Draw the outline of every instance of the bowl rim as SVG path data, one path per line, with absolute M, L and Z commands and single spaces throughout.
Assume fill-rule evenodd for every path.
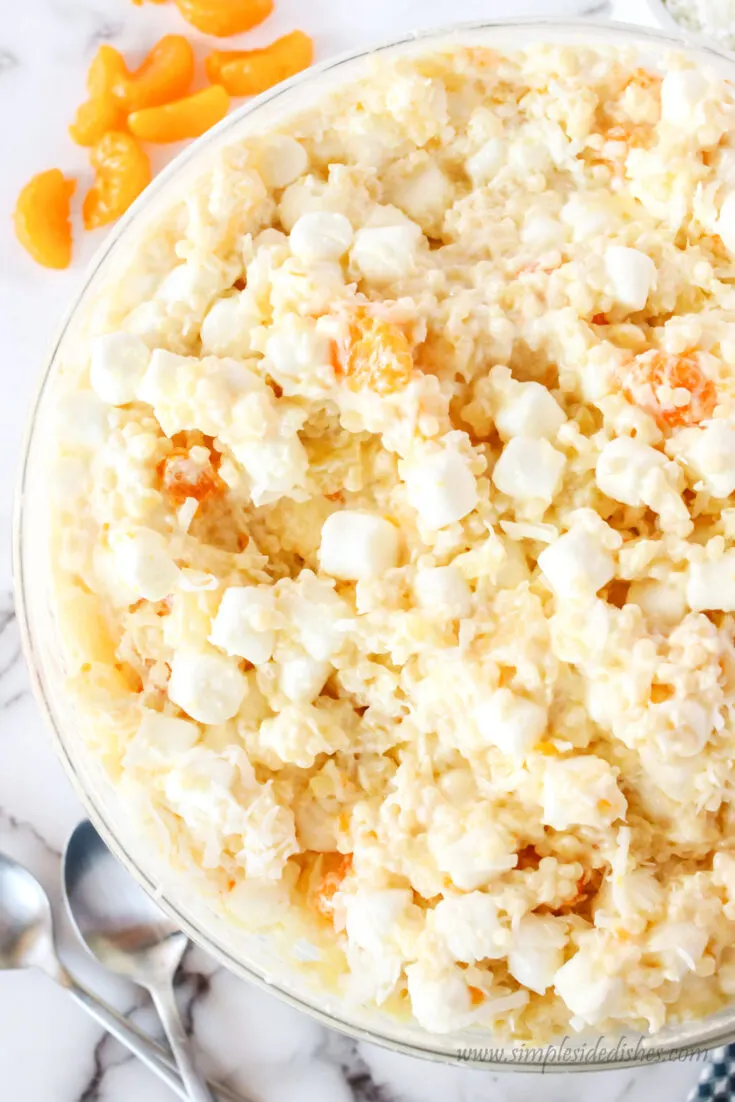
M 21 645 L 34 697 L 50 730 L 55 751 L 85 811 L 114 854 L 188 937 L 228 970 L 331 1028 L 356 1040 L 371 1043 L 402 1054 L 440 1063 L 500 1072 L 578 1072 L 630 1068 L 673 1059 L 693 1059 L 705 1050 L 727 1043 L 735 1036 L 735 1014 L 730 1021 L 704 1018 L 685 1041 L 633 1033 L 608 1035 L 614 1043 L 632 1038 L 637 1042 L 633 1055 L 608 1058 L 595 1056 L 606 1035 L 594 1034 L 595 1050 L 568 1060 L 563 1055 L 569 1036 L 537 1047 L 528 1041 L 528 1048 L 545 1051 L 544 1060 L 528 1060 L 517 1054 L 521 1041 L 505 1045 L 491 1035 L 476 1034 L 478 1047 L 441 1049 L 441 1036 L 425 1032 L 426 1044 L 401 1039 L 381 1030 L 343 1020 L 315 1003 L 280 986 L 235 957 L 180 912 L 127 851 L 126 844 L 108 824 L 104 811 L 80 778 L 45 687 L 28 596 L 30 581 L 24 560 L 24 536 L 29 468 L 39 426 L 39 410 L 65 339 L 106 261 L 112 256 L 129 229 L 175 177 L 231 131 L 235 134 L 244 120 L 298 88 L 318 80 L 322 75 L 375 55 L 401 51 L 418 54 L 422 46 L 451 47 L 451 37 L 483 32 L 524 30 L 586 36 L 594 44 L 615 44 L 615 38 L 629 44 L 682 50 L 732 65 L 734 56 L 708 41 L 684 39 L 678 34 L 629 23 L 597 20 L 528 17 L 514 19 L 476 20 L 429 27 L 333 55 L 240 106 L 200 138 L 191 143 L 162 170 L 107 235 L 85 267 L 83 276 L 50 342 L 26 416 L 14 494 L 12 518 L 12 574 Z M 505 1049 L 512 1054 L 510 1060 L 498 1055 Z M 574 1052 L 574 1038 L 565 1051 Z

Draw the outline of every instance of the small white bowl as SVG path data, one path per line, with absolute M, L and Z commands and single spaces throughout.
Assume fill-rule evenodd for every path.
M 678 34 L 686 43 L 702 44 L 716 47 L 720 50 L 729 49 L 714 36 L 710 36 L 692 29 L 675 18 L 664 0 L 646 0 L 648 8 L 656 22 L 668 32 Z M 735 24 L 731 33 L 735 39 Z

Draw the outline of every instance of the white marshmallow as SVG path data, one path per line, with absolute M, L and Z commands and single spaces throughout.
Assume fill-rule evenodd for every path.
M 503 440 L 518 436 L 538 438 L 553 437 L 566 420 L 566 416 L 546 387 L 536 382 L 519 383 L 512 388 L 496 414 L 495 423 L 499 434 Z
M 376 226 L 368 226 L 357 231 L 351 253 L 351 259 L 363 277 L 372 282 L 380 283 L 403 279 L 415 272 L 418 247 L 423 238 L 421 228 L 408 220 L 396 225 Z
M 414 462 L 405 464 L 402 469 L 407 498 L 412 507 L 418 512 L 421 522 L 429 528 L 440 529 L 461 519 L 474 509 L 478 500 L 476 479 L 470 468 L 468 459 L 454 450 L 447 449 Z
M 139 384 L 147 368 L 152 353 L 140 338 L 130 333 L 120 331 L 96 337 L 91 345 L 90 382 L 97 395 L 103 401 L 115 406 L 127 404 L 135 400 Z
M 217 654 L 211 654 L 191 648 L 182 648 L 174 652 L 168 686 L 168 698 L 196 721 L 206 724 L 221 724 L 234 717 L 237 713 L 247 693 L 248 685 L 246 677 L 239 668 L 236 661 Z
M 560 484 L 566 460 L 547 440 L 519 436 L 511 439 L 506 445 L 493 470 L 492 480 L 499 491 L 519 501 L 539 501 L 547 504 L 551 502 Z
M 684 70 L 671 70 L 667 72 L 661 84 L 660 91 L 662 121 L 671 124 L 679 129 L 690 126 L 696 113 L 696 109 L 701 102 L 707 90 L 707 82 L 703 75 L 694 68 Z
M 598 534 L 577 526 L 560 537 L 541 552 L 538 558 L 538 566 L 557 597 L 565 599 L 584 596 L 592 596 L 615 576 L 615 559 L 606 548 Z
M 316 660 L 308 655 L 304 655 L 285 660 L 280 666 L 279 681 L 279 687 L 282 693 L 291 701 L 295 703 L 311 703 L 321 692 L 329 675 L 333 668 L 329 662 Z
M 391 190 L 391 198 L 394 204 L 404 211 L 407 216 L 418 223 L 442 217 L 447 208 L 451 207 L 452 183 L 436 163 L 431 162 L 419 171 L 396 183 Z
M 621 246 L 608 246 L 605 255 L 605 264 L 613 295 L 619 303 L 634 311 L 642 310 L 645 306 L 649 295 L 656 282 L 656 268 L 654 262 L 644 253 L 637 249 Z
M 631 506 L 640 506 L 644 504 L 642 493 L 646 478 L 653 469 L 663 466 L 667 462 L 666 456 L 652 447 L 630 437 L 619 437 L 604 445 L 597 462 L 595 476 L 600 491 L 612 499 Z
M 271 135 L 259 150 L 258 167 L 261 176 L 267 187 L 277 189 L 284 188 L 306 172 L 309 161 L 307 151 L 293 138 L 286 135 Z
M 462 895 L 446 894 L 430 914 L 432 928 L 442 938 L 454 960 L 470 964 L 482 959 L 503 957 L 504 953 L 499 936 L 502 928 L 498 919 L 498 908 L 491 896 L 482 892 L 475 891 Z
M 144 709 L 140 724 L 125 753 L 124 764 L 126 768 L 147 767 L 160 764 L 162 760 L 171 762 L 175 761 L 197 744 L 201 733 L 199 727 L 191 721 Z
M 486 742 L 496 746 L 504 753 L 517 758 L 522 758 L 539 740 L 546 729 L 547 721 L 546 709 L 540 705 L 516 694 L 507 688 L 499 688 L 477 706 L 475 713 L 475 720 L 479 733 Z
M 326 334 L 319 332 L 311 319 L 289 315 L 272 329 L 266 343 L 266 354 L 271 364 L 271 373 L 286 395 L 301 393 L 312 381 L 325 387 L 334 382 L 334 371 L 331 360 L 331 341 Z
M 686 590 L 686 597 L 689 608 L 695 611 L 716 611 L 735 612 L 735 548 L 725 552 L 721 558 L 710 562 L 692 563 L 689 568 Z
M 491 137 L 479 150 L 469 158 L 466 164 L 466 170 L 472 182 L 475 187 L 489 183 L 507 160 L 507 143 L 503 138 Z
M 337 578 L 348 581 L 356 581 L 378 577 L 397 564 L 399 556 L 399 532 L 389 521 L 378 515 L 361 511 L 344 509 L 329 515 L 322 528 L 320 552 L 320 564 L 323 572 Z
M 613 1009 L 621 988 L 621 982 L 619 978 L 610 977 L 602 973 L 600 966 L 593 961 L 589 953 L 582 948 L 556 972 L 554 984 L 556 991 L 573 1015 L 590 1024 L 594 1023 L 606 1017 Z
M 568 939 L 563 921 L 552 917 L 544 917 L 528 914 L 523 916 L 513 932 L 512 947 L 508 955 L 508 970 L 517 981 L 538 994 L 543 994 L 554 982 L 556 974 L 563 964 L 563 949 Z
M 110 541 L 115 571 L 120 579 L 139 597 L 151 601 L 161 600 L 172 592 L 179 576 L 179 569 L 170 556 L 165 538 L 160 533 L 148 528 L 139 528 L 113 534 Z
M 641 608 L 647 620 L 655 627 L 670 627 L 680 622 L 687 613 L 687 603 L 683 586 L 651 579 L 645 579 L 633 583 L 628 591 L 627 603 L 636 604 Z
M 735 192 L 730 192 L 726 196 L 721 206 L 716 225 L 717 232 L 728 251 L 735 254 Z
M 351 246 L 353 239 L 353 231 L 350 222 L 343 214 L 329 211 L 316 211 L 303 214 L 294 225 L 289 236 L 289 242 L 292 253 L 306 263 L 324 260 L 339 260 Z
M 617 786 L 616 773 L 607 761 L 594 755 L 586 755 L 547 761 L 544 776 L 542 822 L 558 830 L 565 830 L 574 825 L 607 828 L 615 820 L 624 816 L 627 806 L 625 798 Z
M 469 616 L 472 609 L 472 596 L 468 585 L 457 567 L 450 565 L 438 567 L 423 567 L 417 571 L 414 587 L 417 600 L 421 607 L 438 614 L 461 618 Z
M 275 632 L 273 626 L 275 607 L 275 597 L 272 589 L 265 587 L 246 586 L 229 588 L 225 590 L 216 616 L 213 621 L 209 641 L 230 655 L 244 658 L 256 666 L 268 661 L 272 654 L 275 642 Z
M 240 294 L 216 300 L 203 319 L 200 334 L 203 352 L 209 355 L 242 357 L 251 351 L 250 339 L 253 328 L 261 323 L 261 319 L 247 290 Z
M 423 1027 L 433 1033 L 446 1033 L 461 1027 L 465 1022 L 472 1009 L 471 997 L 464 972 L 455 964 L 441 969 L 431 968 L 427 962 L 419 961 L 405 968 L 409 995 L 414 1015 Z
M 689 464 L 704 483 L 707 490 L 712 496 L 719 498 L 729 497 L 735 490 L 735 428 L 723 420 L 714 420 L 701 429 L 691 429 L 691 443 L 684 454 Z

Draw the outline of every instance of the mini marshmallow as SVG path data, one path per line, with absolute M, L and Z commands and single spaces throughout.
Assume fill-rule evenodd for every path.
M 297 220 L 290 233 L 289 242 L 292 253 L 304 262 L 339 260 L 351 246 L 353 239 L 353 231 L 350 222 L 343 214 L 329 211 L 306 212 Z
M 438 567 L 422 567 L 417 571 L 414 587 L 417 600 L 420 606 L 434 613 L 459 618 L 470 616 L 472 608 L 472 596 L 468 585 L 457 567 L 450 565 Z
M 306 172 L 309 160 L 306 150 L 292 137 L 285 135 L 271 135 L 259 151 L 258 168 L 266 187 L 278 189 L 286 187 Z
M 308 655 L 304 655 L 291 658 L 281 663 L 278 683 L 281 691 L 289 700 L 295 703 L 311 703 L 321 692 L 333 668 L 329 662 L 316 660 Z
M 469 158 L 466 164 L 466 171 L 475 187 L 489 183 L 507 160 L 507 143 L 503 138 L 492 137 Z
M 586 1022 L 592 1024 L 606 1017 L 613 1009 L 621 988 L 621 982 L 619 978 L 608 976 L 601 972 L 599 965 L 595 967 L 589 953 L 584 950 L 580 950 L 563 965 L 555 975 L 554 984 L 556 991 L 572 1014 Z
M 656 268 L 654 262 L 644 253 L 637 249 L 621 246 L 608 246 L 605 255 L 605 264 L 613 295 L 617 301 L 632 311 L 639 311 L 645 307 L 648 297 L 656 282 Z
M 173 591 L 179 576 L 179 569 L 170 556 L 165 538 L 159 533 L 151 529 L 142 527 L 128 531 L 114 534 L 110 541 L 115 572 L 137 597 L 152 601 L 162 600 Z
M 564 922 L 560 919 L 527 914 L 522 917 L 513 932 L 512 948 L 508 954 L 508 970 L 517 981 L 538 994 L 543 994 L 554 982 L 556 974 L 563 964 L 563 951 L 567 938 Z
M 482 738 L 488 743 L 497 747 L 504 753 L 517 758 L 522 758 L 539 740 L 546 729 L 547 721 L 546 709 L 540 705 L 516 694 L 506 688 L 499 688 L 485 700 L 479 704 L 475 711 L 475 723 Z
M 248 687 L 247 679 L 234 660 L 220 655 L 207 653 L 191 648 L 183 648 L 175 652 L 172 660 L 168 691 L 169 699 L 195 720 L 205 724 L 221 724 L 234 717 L 237 713 L 246 695 Z
M 660 91 L 662 121 L 680 129 L 692 123 L 698 106 L 706 93 L 708 85 L 703 75 L 695 69 L 671 70 L 667 72 L 661 84 Z
M 314 377 L 326 383 L 334 374 L 331 362 L 331 341 L 327 335 L 318 331 L 312 319 L 297 317 L 292 315 L 283 320 L 278 326 L 272 329 L 266 343 L 266 354 L 272 365 L 272 373 L 277 382 L 282 385 L 285 394 L 298 393 L 299 386 Z
M 378 515 L 357 510 L 344 509 L 329 515 L 322 528 L 320 552 L 320 564 L 323 572 L 345 581 L 357 581 L 378 577 L 398 563 L 400 545 L 398 531 L 389 521 Z
M 685 454 L 686 459 L 695 472 L 704 483 L 707 490 L 712 496 L 719 498 L 729 497 L 735 490 L 735 428 L 723 420 L 715 420 L 700 429 L 693 429 L 691 442 Z
M 416 510 L 422 523 L 430 528 L 440 529 L 461 519 L 474 509 L 478 501 L 476 479 L 470 468 L 468 459 L 454 450 L 447 449 L 405 466 L 404 477 L 408 501 Z
M 541 552 L 538 558 L 538 566 L 557 597 L 567 599 L 582 596 L 592 596 L 612 579 L 615 573 L 615 560 L 605 547 L 599 535 L 578 526 L 564 534 Z
M 553 437 L 566 420 L 566 416 L 546 387 L 536 382 L 519 383 L 511 389 L 507 397 L 495 415 L 495 424 L 501 438 L 505 440 L 518 436 L 538 438 Z
M 716 611 L 735 612 L 735 548 L 725 552 L 721 558 L 710 562 L 692 563 L 689 568 L 686 590 L 686 598 L 689 608 L 695 611 Z
M 125 405 L 135 400 L 139 384 L 148 366 L 151 354 L 146 344 L 138 337 L 130 333 L 121 331 L 96 337 L 91 345 L 90 382 L 97 395 L 105 402 L 115 406 Z
M 407 219 L 398 225 L 370 226 L 357 230 L 351 252 L 351 259 L 363 277 L 370 281 L 378 283 L 401 279 L 413 274 L 416 268 L 416 257 L 419 245 L 424 237 L 420 227 Z
M 561 481 L 566 459 L 546 440 L 519 436 L 511 439 L 506 445 L 493 470 L 492 480 L 499 491 L 519 501 L 538 501 L 548 504 L 552 501 Z
M 275 608 L 275 597 L 272 589 L 265 587 L 246 586 L 228 588 L 224 593 L 216 616 L 213 622 L 209 641 L 230 655 L 244 658 L 256 666 L 268 661 L 272 654 L 275 642 L 275 633 L 272 627 Z
M 607 761 L 592 754 L 547 761 L 544 776 L 542 806 L 542 822 L 558 830 L 566 830 L 575 825 L 603 828 L 609 828 L 610 824 L 625 815 L 627 802 L 617 785 L 617 774 Z
M 497 958 L 504 955 L 500 935 L 502 930 L 498 917 L 498 908 L 491 896 L 482 892 L 474 891 L 463 895 L 446 894 L 429 914 L 434 931 L 442 938 L 454 960 L 470 964 L 486 958 Z
M 595 476 L 598 487 L 606 496 L 630 506 L 640 506 L 644 504 L 642 490 L 646 477 L 652 469 L 663 466 L 667 462 L 666 456 L 652 447 L 630 437 L 619 437 L 604 445 L 597 462 Z

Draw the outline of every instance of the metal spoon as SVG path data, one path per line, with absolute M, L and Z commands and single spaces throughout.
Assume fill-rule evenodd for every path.
M 63 858 L 63 885 L 70 916 L 88 950 L 107 968 L 145 987 L 150 993 L 163 1025 L 191 1102 L 213 1102 L 213 1096 L 196 1067 L 191 1044 L 181 1021 L 174 994 L 174 978 L 188 945 L 188 939 L 162 911 L 111 853 L 91 823 L 83 820 L 70 836 Z
M 0 853 L 0 971 L 36 967 L 67 990 L 75 1000 L 109 1032 L 153 1071 L 184 1101 L 190 1097 L 170 1055 L 143 1032 L 90 991 L 69 972 L 58 956 L 55 940 L 51 904 L 42 886 L 30 872 L 12 859 Z M 218 1086 L 216 1091 L 229 1098 L 238 1098 L 230 1090 Z

